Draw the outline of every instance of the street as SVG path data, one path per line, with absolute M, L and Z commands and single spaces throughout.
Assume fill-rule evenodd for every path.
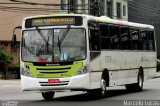
M 55 99 L 52 101 L 44 101 L 40 93 L 30 92 L 23 92 L 21 91 L 20 80 L 16 80 L 15 83 L 11 83 L 12 81 L 11 82 L 7 84 L 7 81 L 5 84 L 5 80 L 3 83 L 0 83 L 0 97 L 1 103 L 0 105 L 5 106 L 7 106 L 2 103 L 9 103 L 9 104 L 13 102 L 17 105 L 20 106 L 30 106 L 35 105 L 39 106 L 50 105 L 54 106 L 61 105 L 69 106 L 76 105 L 80 106 L 81 105 L 87 105 L 95 106 L 102 105 L 102 106 L 107 104 L 112 106 L 113 105 L 115 106 L 120 105 L 124 106 L 125 105 L 124 102 L 126 100 L 141 100 L 142 103 L 144 99 L 145 100 L 152 100 L 157 102 L 158 104 L 156 105 L 160 106 L 160 78 L 154 78 L 156 79 L 151 79 L 144 82 L 144 88 L 142 92 L 128 92 L 126 91 L 124 86 L 116 87 L 109 87 L 108 90 L 107 95 L 104 99 L 92 96 L 91 97 L 88 93 L 82 92 L 57 92 L 55 95 Z M 4 80 L 0 81 L 2 82 Z

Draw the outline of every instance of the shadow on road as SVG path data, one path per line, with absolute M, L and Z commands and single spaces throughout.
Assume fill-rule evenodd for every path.
M 53 102 L 58 101 L 72 101 L 76 102 L 77 100 L 77 102 L 84 101 L 91 101 L 105 99 L 112 97 L 123 95 L 134 93 L 138 93 L 136 92 L 131 92 L 127 91 L 124 89 L 120 89 L 116 90 L 107 90 L 107 95 L 104 97 L 103 98 L 92 94 L 87 93 L 75 95 L 72 95 L 60 97 L 55 98 L 51 101 L 55 101 Z M 148 91 L 146 89 L 141 92 L 143 92 Z M 46 100 L 41 100 L 44 101 Z
M 53 99 L 53 101 L 78 101 L 76 102 L 81 101 L 91 101 L 95 100 L 106 99 L 112 97 L 123 95 L 127 94 L 136 93 L 138 92 L 129 92 L 123 89 L 124 90 L 109 90 L 107 91 L 107 95 L 104 97 L 103 98 L 99 96 L 92 94 L 87 93 L 83 94 L 68 96 L 56 98 Z M 145 91 L 144 89 L 143 93 Z
M 101 106 L 113 106 L 114 103 L 114 106 L 124 106 L 123 103 L 123 101 L 109 100 L 106 99 L 108 98 L 124 95 L 130 94 L 129 95 L 133 93 L 138 93 L 136 92 L 129 92 L 124 89 L 120 89 L 118 90 L 108 90 L 107 93 L 106 97 L 102 98 L 98 96 L 91 95 L 88 93 L 81 94 L 77 95 L 73 95 L 60 97 L 55 98 L 51 101 L 39 100 L 23 101 L 22 100 L 19 104 L 19 106 L 36 106 L 34 105 L 43 106 L 57 106 L 55 105 L 61 106 L 59 105 L 66 106 L 70 106 L 74 105 L 81 106 L 81 105 L 86 106 L 90 105 L 93 106 L 97 106 L 101 104 Z M 148 93 L 148 90 L 146 89 L 141 92 L 145 92 L 147 91 Z

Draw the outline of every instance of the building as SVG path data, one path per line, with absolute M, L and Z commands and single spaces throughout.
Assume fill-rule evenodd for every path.
M 103 14 L 103 16 L 107 16 L 114 19 L 126 20 L 127 22 L 128 18 L 128 0 L 61 0 L 62 7 L 61 8 L 62 10 L 66 10 L 66 12 L 70 13 L 87 14 L 95 15 L 96 12 L 100 12 L 98 14 L 102 16 Z
M 24 0 L 17 0 L 19 1 L 13 0 L 8 1 L 4 0 L 1 0 L 0 7 L 0 41 L 2 42 L 7 41 L 11 41 L 13 32 L 13 29 L 17 26 L 21 25 L 22 21 L 23 18 L 29 16 L 43 14 L 63 13 L 74 13 L 85 14 L 89 14 L 93 15 L 94 3 L 97 1 L 98 1 L 98 7 L 100 11 L 100 15 L 104 15 L 114 19 L 127 20 L 128 20 L 128 5 L 127 0 L 34 0 L 27 0 L 25 3 Z M 16 30 L 17 36 L 17 41 L 20 41 L 20 31 Z
M 13 33 L 13 29 L 17 26 L 20 26 L 22 24 L 22 20 L 24 17 L 36 15 L 43 14 L 50 14 L 62 12 L 60 10 L 60 6 L 54 5 L 56 4 L 60 4 L 60 0 L 26 0 L 24 3 L 24 0 L 17 0 L 19 1 L 13 0 L 1 0 L 0 5 L 0 46 L 4 46 L 8 48 L 9 52 L 10 51 L 12 38 Z M 15 32 L 17 36 L 17 45 L 19 48 L 19 44 L 21 33 L 20 35 L 20 30 L 16 30 Z M 16 52 L 19 53 L 18 51 Z M 20 54 L 16 54 L 18 55 Z
M 88 14 L 95 15 L 97 14 L 110 17 L 110 18 L 122 20 L 128 20 L 128 0 L 33 0 L 26 0 L 28 1 L 20 0 L 1 0 L 0 5 L 0 46 L 4 46 L 8 48 L 9 51 L 11 47 L 12 36 L 13 34 L 13 30 L 16 26 L 20 26 L 24 17 L 42 14 L 46 14 L 63 13 L 69 13 Z M 15 32 L 17 36 L 16 35 L 17 41 L 17 47 L 19 47 L 20 38 L 21 34 L 20 35 L 20 30 L 16 30 Z M 19 51 L 16 52 L 19 53 Z
M 160 59 L 160 43 L 159 45 L 160 37 L 160 8 L 159 10 L 160 1 L 158 0 L 129 0 L 128 5 L 128 11 L 129 9 L 128 16 L 128 20 L 132 22 L 134 22 L 146 24 L 150 24 L 154 26 L 155 28 L 155 32 L 157 43 L 158 59 Z

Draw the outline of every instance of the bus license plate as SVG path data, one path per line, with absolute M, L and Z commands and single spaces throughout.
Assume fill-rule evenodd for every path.
M 48 79 L 48 83 L 59 83 L 61 81 L 58 79 Z

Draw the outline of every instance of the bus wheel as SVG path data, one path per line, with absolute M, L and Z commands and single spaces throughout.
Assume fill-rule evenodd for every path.
M 100 84 L 101 88 L 100 89 L 100 94 L 104 97 L 106 94 L 107 88 L 105 79 L 102 77 Z
M 100 84 L 100 88 L 95 91 L 97 92 L 94 92 L 98 95 L 96 96 L 102 97 L 102 98 L 106 96 L 107 88 L 107 83 L 105 78 L 105 76 L 106 78 L 105 73 L 103 73 L 101 79 Z
M 53 99 L 55 92 L 42 92 L 42 97 L 46 100 L 53 100 Z
M 93 89 L 86 92 L 88 92 L 90 96 L 94 97 L 98 97 L 99 98 L 100 97 L 101 98 L 105 97 L 106 93 L 106 81 L 102 78 L 100 82 L 100 88 L 96 89 Z
M 144 76 L 142 68 L 140 68 L 138 74 L 137 79 L 137 83 L 133 84 L 126 85 L 126 90 L 130 91 L 134 91 L 141 92 L 143 88 Z
M 109 74 L 107 70 L 104 70 L 101 78 L 100 86 L 100 90 L 99 91 L 101 96 L 104 97 L 106 96 L 107 88 L 109 85 Z
M 138 80 L 136 84 L 135 85 L 135 90 L 139 92 L 142 91 L 143 87 L 144 78 L 143 71 L 141 68 L 139 71 L 137 80 Z

